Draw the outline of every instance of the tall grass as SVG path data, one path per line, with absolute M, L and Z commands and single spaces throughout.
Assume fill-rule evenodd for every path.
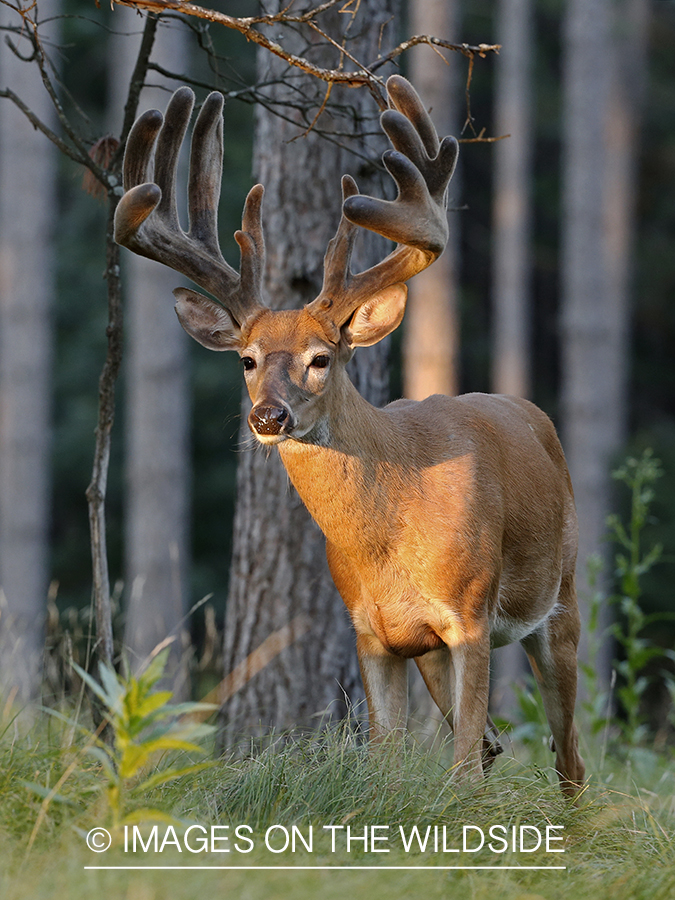
M 74 900 L 107 890 L 123 898 L 194 897 L 199 889 L 236 892 L 245 897 L 331 896 L 355 890 L 368 897 L 401 897 L 421 891 L 432 896 L 559 898 L 568 892 L 578 898 L 672 898 L 675 894 L 675 779 L 672 756 L 636 747 L 622 760 L 607 754 L 602 762 L 596 742 L 582 747 L 592 779 L 577 806 L 565 801 L 560 794 L 548 749 L 541 743 L 510 745 L 484 785 L 458 788 L 452 778 L 448 745 L 432 753 L 421 751 L 412 740 L 401 755 L 386 750 L 374 757 L 347 727 L 332 727 L 315 736 L 280 735 L 254 756 L 224 759 L 214 768 L 189 772 L 180 780 L 162 780 L 162 771 L 192 766 L 200 757 L 188 752 L 161 759 L 139 776 L 156 782 L 137 802 L 163 812 L 167 819 L 159 824 L 160 839 L 171 820 L 179 837 L 193 824 L 207 830 L 212 826 L 244 826 L 254 846 L 250 852 L 214 853 L 192 854 L 169 844 L 163 852 L 125 852 L 121 832 L 105 855 L 88 851 L 84 838 L 91 828 L 112 825 L 101 789 L 102 769 L 85 753 L 86 737 L 73 735 L 64 722 L 41 720 L 23 737 L 6 727 L 0 745 L 0 897 L 13 898 L 67 897 Z M 464 825 L 487 834 L 492 826 L 545 828 L 546 824 L 563 827 L 565 853 L 477 852 L 421 852 L 415 842 L 407 853 L 399 840 L 399 830 L 446 828 L 447 846 L 461 849 Z M 315 834 L 312 854 L 299 845 L 295 852 L 272 853 L 265 845 L 265 835 L 273 825 Z M 388 838 L 386 854 L 366 850 L 358 839 L 346 848 L 346 826 L 357 836 L 377 825 Z M 89 865 L 194 865 L 192 871 L 88 871 Z M 284 866 L 345 866 L 349 869 L 285 871 Z M 490 870 L 439 870 L 425 866 L 498 866 Z M 198 866 L 249 866 L 249 870 L 202 870 Z M 333 853 L 327 826 L 341 826 Z M 45 810 L 45 797 L 70 768 Z M 28 841 L 43 810 L 40 826 L 29 851 Z M 397 873 L 382 866 L 414 867 Z M 140 831 L 147 841 L 153 822 Z M 356 866 L 378 866 L 379 870 L 360 870 Z M 506 866 L 546 866 L 539 870 Z M 276 827 L 275 839 L 283 838 L 282 828 Z
M 169 692 L 153 691 L 161 675 L 161 656 L 139 677 L 102 670 L 100 685 L 80 669 L 79 675 L 103 704 L 114 740 L 103 742 L 83 706 L 68 707 L 39 716 L 28 728 L 11 716 L 0 724 L 0 897 L 15 900 L 61 897 L 76 900 L 106 893 L 126 900 L 193 899 L 203 892 L 258 898 L 362 896 L 372 900 L 414 896 L 532 900 L 570 896 L 582 900 L 671 900 L 675 895 L 675 757 L 672 746 L 657 751 L 647 742 L 640 704 L 643 688 L 639 667 L 655 653 L 642 632 L 640 577 L 657 560 L 657 551 L 642 551 L 640 541 L 658 468 L 650 458 L 628 464 L 617 475 L 633 493 L 631 523 L 610 523 L 620 546 L 618 604 L 627 618 L 614 631 L 624 652 L 621 674 L 623 719 L 616 719 L 606 696 L 580 711 L 581 741 L 590 781 L 575 805 L 561 797 L 548 744 L 548 728 L 538 693 L 520 692 L 522 724 L 504 737 L 506 753 L 497 760 L 489 779 L 476 787 L 458 786 L 453 777 L 451 744 L 438 740 L 433 751 L 422 749 L 412 736 L 401 753 L 386 745 L 373 755 L 350 724 L 331 725 L 313 734 L 275 734 L 248 756 L 226 757 L 205 768 L 202 759 L 213 752 L 209 730 L 188 720 L 197 704 L 171 705 Z M 565 841 L 533 851 L 510 843 L 521 834 L 545 833 L 547 826 Z M 109 829 L 113 845 L 104 854 L 86 847 L 91 828 Z M 478 837 L 494 833 L 510 836 L 506 847 L 488 839 L 476 850 Z M 279 849 L 295 833 L 298 846 Z M 160 868 L 187 865 L 190 871 Z M 100 866 L 142 867 L 106 870 Z M 206 836 L 219 836 L 209 847 Z

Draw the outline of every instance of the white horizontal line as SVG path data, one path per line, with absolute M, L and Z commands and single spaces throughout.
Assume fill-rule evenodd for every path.
M 389 866 L 385 865 L 363 866 L 356 865 L 310 866 L 295 865 L 297 866 L 83 866 L 85 870 L 225 870 L 255 871 L 260 870 L 281 870 L 285 871 L 302 870 L 369 870 L 373 871 L 396 870 L 416 871 L 435 870 L 559 870 L 566 870 L 566 866 L 489 865 L 465 866 Z

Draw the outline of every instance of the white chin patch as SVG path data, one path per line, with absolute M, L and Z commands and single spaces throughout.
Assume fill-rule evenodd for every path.
M 252 433 L 258 442 L 268 446 L 280 443 L 288 439 L 289 435 L 284 434 L 270 435 L 260 434 L 254 431 Z

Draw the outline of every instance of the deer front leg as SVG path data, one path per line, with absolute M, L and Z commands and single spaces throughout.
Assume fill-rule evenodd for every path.
M 455 677 L 451 654 L 447 646 L 415 658 L 415 662 L 432 697 L 449 726 L 454 731 L 453 713 L 455 692 L 454 685 Z M 482 763 L 484 772 L 487 773 L 497 756 L 503 752 L 499 739 L 498 730 L 488 715 L 487 723 L 482 740 Z
M 492 742 L 484 733 L 488 719 L 489 671 L 490 648 L 487 630 L 474 638 L 457 641 L 456 634 L 449 643 L 454 679 L 454 704 L 452 717 L 454 734 L 454 760 L 458 778 L 468 781 L 477 781 L 483 776 L 483 768 L 488 768 L 492 760 L 486 762 L 485 755 L 494 756 L 491 750 Z
M 369 735 L 372 742 L 379 743 L 388 736 L 405 730 L 407 722 L 408 697 L 407 660 L 390 653 L 376 637 L 359 633 L 357 637 L 357 653 L 369 711 Z

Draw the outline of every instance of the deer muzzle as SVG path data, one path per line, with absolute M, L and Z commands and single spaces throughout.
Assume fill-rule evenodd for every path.
M 248 417 L 248 425 L 257 436 L 264 437 L 289 436 L 295 426 L 295 420 L 291 411 L 284 406 L 265 404 L 258 404 L 251 411 Z

